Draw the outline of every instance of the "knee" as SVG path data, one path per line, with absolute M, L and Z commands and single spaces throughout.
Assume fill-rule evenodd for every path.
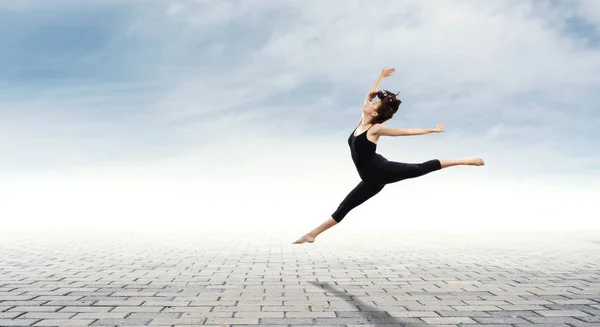
M 331 217 L 336 223 L 340 223 L 342 219 L 343 219 L 345 215 L 340 215 L 332 214 Z
M 347 213 L 345 210 L 344 212 L 336 211 L 331 216 L 331 217 L 336 223 L 340 223 L 347 214 Z
M 337 209 L 331 216 L 335 222 L 336 221 L 338 223 L 346 216 L 349 211 L 345 205 L 343 204 L 341 204 Z

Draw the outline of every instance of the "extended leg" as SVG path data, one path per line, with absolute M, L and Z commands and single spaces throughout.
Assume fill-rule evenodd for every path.
M 312 243 L 318 235 L 331 227 L 337 224 L 353 209 L 378 193 L 383 189 L 384 185 L 380 185 L 372 184 L 361 181 L 343 200 L 330 218 L 329 218 L 319 226 L 296 241 L 292 244 L 299 244 L 307 242 Z
M 439 170 L 443 167 L 440 160 L 435 159 L 419 163 L 406 163 L 391 161 L 386 162 L 380 173 L 382 181 L 386 183 L 394 183 L 406 179 L 422 176 L 434 171 Z
M 444 159 L 440 160 L 436 159 L 431 160 L 420 163 L 406 163 L 391 161 L 385 163 L 381 171 L 381 182 L 388 184 L 389 183 L 394 183 L 406 179 L 422 176 L 434 171 L 453 166 L 460 165 L 471 165 L 480 166 L 485 164 L 481 158 L 469 158 L 467 159 L 462 159 L 454 160 Z

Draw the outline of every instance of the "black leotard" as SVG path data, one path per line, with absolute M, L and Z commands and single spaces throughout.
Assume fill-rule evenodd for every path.
M 376 144 L 367 139 L 367 135 L 368 131 L 373 125 L 357 136 L 353 135 L 355 134 L 356 130 L 349 136 L 348 140 L 348 144 L 350 148 L 352 158 L 356 168 L 361 178 L 367 175 L 369 171 L 371 162 L 377 154 L 376 151 Z
M 348 142 L 351 152 L 352 158 L 361 180 L 358 184 L 346 197 L 338 207 L 336 211 L 332 214 L 332 218 L 338 222 L 342 220 L 349 211 L 361 204 L 382 190 L 386 184 L 394 183 L 405 179 L 418 177 L 429 173 L 433 171 L 441 169 L 441 164 L 439 160 L 435 159 L 420 163 L 406 163 L 390 161 L 376 152 L 377 145 L 366 138 L 370 128 L 357 136 L 354 135 L 356 128 L 348 138 Z
M 440 168 L 438 160 L 432 160 L 428 162 L 417 164 L 412 164 L 390 161 L 376 152 L 377 145 L 367 138 L 367 134 L 372 125 L 365 131 L 357 136 L 354 135 L 354 130 L 348 139 L 352 158 L 359 175 L 363 181 L 375 184 L 386 184 L 393 183 L 408 178 L 416 177 Z

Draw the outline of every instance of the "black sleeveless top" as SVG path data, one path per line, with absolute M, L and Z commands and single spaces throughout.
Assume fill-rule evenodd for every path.
M 384 184 L 381 178 L 385 178 L 386 165 L 390 162 L 385 157 L 377 153 L 376 152 L 377 145 L 369 140 L 368 140 L 367 135 L 368 131 L 373 125 L 365 131 L 357 136 L 354 135 L 356 128 L 348 138 L 348 142 L 351 151 L 351 155 L 359 175 L 362 180 L 374 184 Z
M 376 153 L 376 144 L 367 139 L 367 135 L 368 131 L 373 125 L 368 128 L 368 129 L 357 136 L 353 136 L 357 129 L 355 129 L 352 133 L 348 139 L 348 143 L 350 147 L 351 153 L 352 158 L 356 167 L 359 172 L 364 169 L 366 169 L 369 163 Z

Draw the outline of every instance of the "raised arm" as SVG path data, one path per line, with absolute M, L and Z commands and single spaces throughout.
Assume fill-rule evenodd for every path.
M 444 128 L 445 122 L 440 124 L 434 128 L 396 128 L 383 125 L 380 125 L 376 133 L 380 136 L 410 136 L 444 132 Z
M 376 92 L 379 88 L 379 86 L 382 80 L 387 77 L 391 76 L 395 71 L 394 67 L 389 69 L 384 68 L 381 72 L 378 78 L 372 87 L 369 91 L 366 97 L 364 104 L 368 103 L 366 102 L 371 102 L 376 95 Z

